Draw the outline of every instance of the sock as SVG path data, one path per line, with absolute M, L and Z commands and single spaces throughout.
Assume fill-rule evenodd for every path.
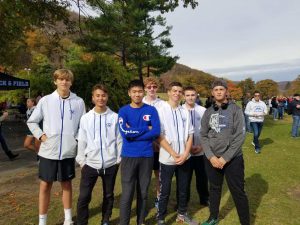
M 65 219 L 65 221 L 72 221 L 72 209 L 71 208 L 69 209 L 64 209 Z
M 47 221 L 47 214 L 42 214 L 44 215 L 39 215 L 39 225 L 46 225 Z

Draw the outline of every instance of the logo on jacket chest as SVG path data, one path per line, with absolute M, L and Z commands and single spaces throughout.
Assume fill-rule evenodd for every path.
M 146 121 L 150 121 L 150 119 L 151 115 L 143 115 L 143 120 Z

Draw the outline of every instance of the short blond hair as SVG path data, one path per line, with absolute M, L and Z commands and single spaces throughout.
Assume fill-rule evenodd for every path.
M 144 80 L 144 84 L 145 88 L 148 84 L 153 84 L 157 85 L 158 89 L 159 87 L 159 83 L 157 78 L 153 77 L 146 77 Z
M 71 70 L 67 69 L 60 69 L 56 70 L 53 74 L 53 77 L 54 81 L 55 81 L 60 78 L 70 80 L 73 84 L 74 78 L 74 76 Z

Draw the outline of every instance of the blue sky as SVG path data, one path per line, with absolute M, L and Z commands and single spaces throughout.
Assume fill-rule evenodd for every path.
M 295 79 L 300 72 L 300 0 L 294 0 L 199 0 L 199 4 L 197 8 L 193 10 L 190 8 L 178 8 L 173 12 L 166 15 L 168 24 L 173 26 L 171 36 L 174 46 L 170 51 L 172 55 L 178 55 L 180 58 L 178 62 L 187 66 L 234 80 L 240 80 L 251 76 L 254 80 L 269 79 L 279 81 Z

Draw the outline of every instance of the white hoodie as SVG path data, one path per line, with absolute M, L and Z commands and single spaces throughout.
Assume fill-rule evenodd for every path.
M 105 112 L 100 114 L 94 111 L 94 109 L 91 110 L 81 118 L 78 139 L 78 153 L 76 159 L 77 163 L 82 167 L 86 164 L 91 167 L 95 169 L 105 169 L 110 167 L 122 161 L 120 157 L 122 145 L 122 138 L 119 132 L 118 125 L 118 114 L 117 114 L 108 108 Z
M 194 132 L 192 124 L 190 120 L 189 112 L 180 105 L 175 109 L 172 108 L 169 103 L 163 101 L 163 104 L 158 108 L 158 112 L 160 120 L 161 126 L 161 134 L 165 137 L 167 141 L 176 153 L 181 154 L 185 151 L 186 143 L 190 134 L 191 136 Z M 159 161 L 164 164 L 169 165 L 174 165 L 176 164 L 173 158 L 164 148 L 160 147 Z
M 75 94 L 71 92 L 69 97 L 65 99 L 62 99 L 56 90 L 53 93 L 42 98 L 38 103 L 35 109 L 27 122 L 28 127 L 35 137 L 38 139 L 45 133 L 47 137 L 46 142 L 42 142 L 38 154 L 43 157 L 48 159 L 59 160 L 67 158 L 75 158 L 76 154 L 76 144 L 77 146 L 76 138 L 78 131 L 80 119 L 85 112 L 85 106 L 83 100 Z M 39 126 L 39 121 L 43 121 L 43 131 Z
M 193 141 L 193 146 L 200 146 L 200 136 L 201 124 L 201 120 L 205 111 L 206 111 L 206 108 L 199 105 L 195 103 L 195 104 L 194 108 L 190 109 L 187 108 L 186 104 L 183 105 L 183 109 L 184 107 L 189 112 L 191 120 L 191 122 L 194 128 Z M 204 155 L 204 151 L 199 152 L 201 153 L 194 154 L 191 156 L 197 156 Z
M 245 110 L 245 114 L 249 116 L 249 121 L 252 122 L 263 122 L 264 120 L 264 116 L 268 114 L 267 106 L 266 105 L 263 101 L 259 100 L 260 101 L 255 101 L 255 99 L 251 99 L 253 100 L 249 101 L 247 105 Z

